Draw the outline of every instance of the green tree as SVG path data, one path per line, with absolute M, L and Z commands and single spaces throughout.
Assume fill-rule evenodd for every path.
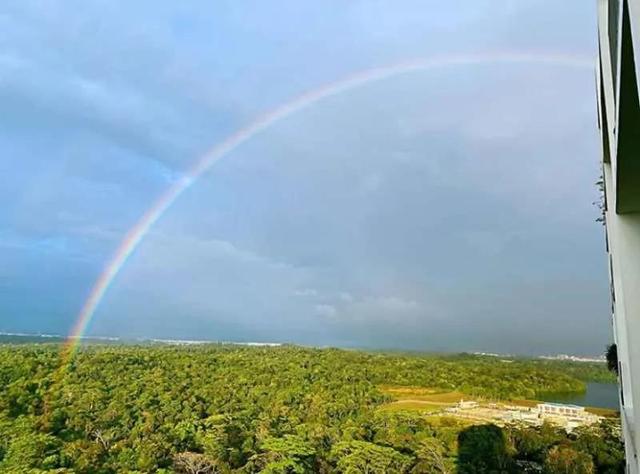
M 606 349 L 605 354 L 607 365 L 607 369 L 619 376 L 619 369 L 617 349 L 617 345 L 614 343 L 609 345 L 608 345 Z
M 621 435 L 620 425 L 616 422 L 612 420 L 605 420 L 596 425 L 581 427 L 577 428 L 572 435 L 576 438 L 573 444 L 574 448 L 582 452 L 587 453 L 592 457 L 596 471 L 600 474 L 614 474 L 623 473 L 625 469 L 625 458 L 623 445 Z
M 379 446 L 375 444 L 363 441 L 350 441 L 348 442 L 340 442 L 332 449 L 331 456 L 333 458 L 337 472 L 347 474 L 384 474 L 393 472 L 399 474 L 408 472 L 415 461 L 410 457 L 400 453 L 391 448 Z
M 446 457 L 444 444 L 435 438 L 426 438 L 421 440 L 415 452 L 417 457 L 417 461 L 411 471 L 412 474 L 447 474 L 451 472 L 449 464 Z
M 556 446 L 550 450 L 544 464 L 544 470 L 545 474 L 593 474 L 595 470 L 594 464 L 589 454 L 579 451 L 567 446 Z
M 272 473 L 293 473 L 297 474 L 310 473 L 314 471 L 315 458 L 316 454 L 315 450 L 311 444 L 298 436 L 292 435 L 286 435 L 281 438 L 268 438 L 263 441 L 261 448 L 264 459 L 267 460 L 263 472 Z
M 46 434 L 32 433 L 18 436 L 10 442 L 0 466 L 0 472 L 16 472 L 40 469 L 44 470 L 62 467 L 60 464 L 60 450 L 61 442 L 57 438 Z
M 189 452 L 178 453 L 174 458 L 173 466 L 176 473 L 181 474 L 222 474 L 226 472 L 225 468 L 220 466 L 216 461 L 202 454 Z
M 461 431 L 458 437 L 458 473 L 465 474 L 504 473 L 509 472 L 512 466 L 512 461 L 507 444 L 507 437 L 501 428 L 492 424 L 486 425 L 472 426 Z

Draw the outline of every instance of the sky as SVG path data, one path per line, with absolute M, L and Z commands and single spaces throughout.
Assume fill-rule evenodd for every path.
M 540 354 L 557 353 L 600 354 L 610 339 L 610 310 L 603 229 L 598 222 L 596 181 L 599 175 L 594 68 L 563 64 L 489 62 L 484 64 L 454 65 L 396 75 L 328 97 L 273 124 L 224 157 L 182 194 L 146 235 L 114 279 L 89 326 L 87 335 L 284 342 L 321 346 Z M 530 54 L 596 58 L 595 2 L 538 0 L 382 1 L 141 1 L 137 2 L 9 0 L 0 5 L 0 243 L 0 331 L 68 334 L 95 282 L 129 229 L 205 152 L 259 116 L 306 92 L 368 69 L 453 55 Z

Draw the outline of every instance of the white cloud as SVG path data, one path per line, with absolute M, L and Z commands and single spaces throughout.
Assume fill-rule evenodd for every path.
M 425 316 L 426 307 L 417 301 L 396 296 L 378 296 L 355 298 L 350 294 L 341 293 L 333 304 L 319 304 L 315 306 L 315 313 L 320 316 L 324 316 L 342 324 L 351 325 L 355 323 L 359 325 L 366 324 L 377 326 L 382 323 L 392 323 L 401 326 L 411 326 Z
M 361 191 L 366 194 L 375 192 L 379 190 L 383 184 L 384 180 L 380 174 L 375 173 L 365 176 L 360 185 Z
M 351 318 L 359 323 L 372 324 L 376 325 L 381 323 L 394 324 L 401 326 L 410 327 L 425 316 L 430 316 L 425 314 L 424 309 L 417 301 L 396 296 L 376 296 L 356 301 L 350 304 L 345 310 L 346 318 Z
M 352 294 L 348 292 L 341 292 L 339 293 L 338 294 L 338 299 L 343 302 L 349 303 L 353 301 L 354 299 Z
M 302 297 L 313 297 L 318 296 L 318 292 L 316 289 L 312 288 L 301 288 L 303 289 L 299 289 L 295 290 L 294 294 L 297 296 Z
M 319 304 L 315 306 L 315 315 L 325 318 L 332 319 L 336 317 L 339 311 L 333 306 L 328 304 Z

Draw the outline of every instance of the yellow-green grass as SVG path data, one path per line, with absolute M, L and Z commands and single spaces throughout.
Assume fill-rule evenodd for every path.
M 383 392 L 393 398 L 393 401 L 380 407 L 380 410 L 387 411 L 407 411 L 418 412 L 428 414 L 433 414 L 455 404 L 464 398 L 464 394 L 457 392 L 449 392 L 432 388 L 424 387 L 402 386 L 383 386 L 380 387 Z
M 440 405 L 435 405 L 431 403 L 411 400 L 403 400 L 393 402 L 383 405 L 379 409 L 382 411 L 390 411 L 394 412 L 403 411 L 408 411 L 426 413 L 431 413 L 439 411 L 444 408 Z
M 430 402 L 434 404 L 440 404 L 451 405 L 457 403 L 462 399 L 469 398 L 460 392 L 452 391 L 448 392 L 431 388 L 415 387 L 381 386 L 381 389 L 384 393 L 392 397 L 397 401 L 409 401 Z
M 419 395 L 428 394 L 441 393 L 444 391 L 438 389 L 425 387 L 415 386 L 408 386 L 386 385 L 380 385 L 380 388 L 383 392 L 393 394 L 397 393 L 400 394 L 404 394 Z
M 521 399 L 513 399 L 515 400 L 510 400 L 504 403 L 507 403 L 505 404 L 529 408 L 534 408 L 539 404 L 544 402 L 537 401 L 535 400 Z
M 619 417 L 620 415 L 619 411 L 610 409 L 594 407 L 586 407 L 586 411 L 593 414 L 600 416 L 606 417 L 615 418 Z

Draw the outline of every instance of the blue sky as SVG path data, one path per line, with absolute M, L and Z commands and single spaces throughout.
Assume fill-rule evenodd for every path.
M 608 292 L 602 228 L 596 222 L 598 148 L 593 69 L 522 63 L 448 67 L 398 76 L 331 97 L 281 121 L 229 154 L 184 194 L 148 234 L 111 286 L 90 328 L 91 334 L 104 335 L 279 341 L 318 345 L 539 353 L 599 353 L 610 338 Z M 259 115 L 306 91 L 362 70 L 417 58 L 508 52 L 596 57 L 595 6 L 579 1 L 504 0 L 468 1 L 185 2 L 7 1 L 0 6 L 0 254 L 0 330 L 67 333 L 99 273 L 127 231 L 147 209 L 204 152 Z

